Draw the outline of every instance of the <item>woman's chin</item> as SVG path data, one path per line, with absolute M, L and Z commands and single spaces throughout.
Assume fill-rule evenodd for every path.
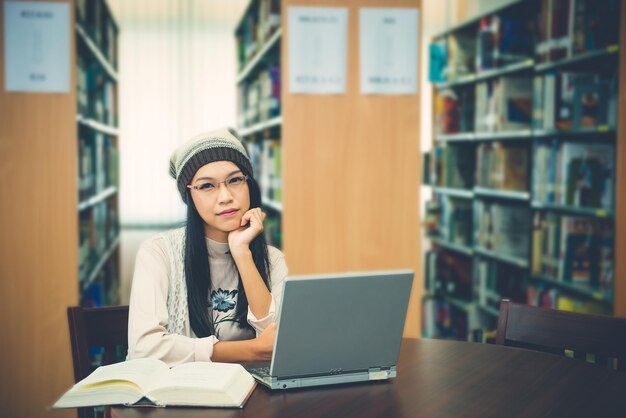
M 231 232 L 236 230 L 240 228 L 241 220 L 242 219 L 233 219 L 225 222 L 224 221 L 222 225 L 220 225 L 220 229 L 225 232 Z

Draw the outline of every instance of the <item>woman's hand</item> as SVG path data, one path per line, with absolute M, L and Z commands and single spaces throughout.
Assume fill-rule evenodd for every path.
M 234 341 L 219 341 L 213 347 L 213 352 L 211 357 L 212 361 L 219 362 L 233 362 L 238 363 L 244 361 L 260 361 L 271 360 L 274 348 L 274 344 L 276 331 L 276 323 L 271 323 L 263 332 L 254 339 Z
M 248 251 L 251 241 L 264 231 L 263 222 L 266 216 L 260 208 L 254 208 L 249 210 L 242 216 L 241 223 L 239 228 L 230 232 L 228 236 L 228 241 L 231 254 L 235 255 L 237 252 Z
M 259 360 L 271 360 L 274 348 L 275 337 L 276 331 L 276 324 L 273 322 L 257 337 L 253 340 L 255 348 L 256 356 Z

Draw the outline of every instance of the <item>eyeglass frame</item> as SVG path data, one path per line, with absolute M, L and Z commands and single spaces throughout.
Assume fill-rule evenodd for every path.
M 233 176 L 223 181 L 213 183 L 211 182 L 207 182 L 215 185 L 215 190 L 219 191 L 219 185 L 224 184 L 227 189 L 231 190 L 228 184 L 229 181 L 233 179 L 238 177 L 243 178 L 243 181 L 246 185 L 250 176 L 241 174 L 243 175 Z M 201 193 L 206 193 L 211 189 L 204 190 L 204 191 L 200 189 L 200 185 L 193 185 L 189 184 L 186 186 L 188 189 L 192 189 L 197 191 Z M 203 183 L 203 185 L 205 184 L 207 183 Z

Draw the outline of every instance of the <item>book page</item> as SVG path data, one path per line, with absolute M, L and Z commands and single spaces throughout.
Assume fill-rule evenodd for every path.
M 79 383 L 81 387 L 98 385 L 108 381 L 129 381 L 134 383 L 143 391 L 155 381 L 168 373 L 169 369 L 165 363 L 159 360 L 147 358 L 136 359 L 99 367 L 96 371 Z
M 159 405 L 196 405 L 222 407 L 241 407 L 255 386 L 254 379 L 241 365 L 235 364 L 204 362 L 182 364 L 171 369 L 169 375 L 153 385 L 145 395 Z
M 182 364 L 174 367 L 170 370 L 170 374 L 166 378 L 154 383 L 149 389 L 150 392 L 158 389 L 180 387 L 196 387 L 218 392 L 226 389 L 233 380 L 234 376 L 239 373 L 240 365 L 236 364 L 219 363 L 211 362 L 197 362 Z

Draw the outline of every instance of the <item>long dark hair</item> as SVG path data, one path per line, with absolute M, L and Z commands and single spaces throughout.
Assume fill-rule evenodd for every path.
M 188 308 L 191 328 L 197 337 L 203 337 L 215 335 L 215 331 L 212 314 L 209 310 L 209 293 L 211 286 L 211 275 L 208 258 L 208 251 L 204 231 L 204 222 L 196 209 L 190 194 L 190 189 L 186 189 L 187 219 L 184 252 L 184 264 L 187 293 Z M 249 244 L 254 263 L 268 289 L 270 289 L 269 280 L 270 265 L 266 240 L 262 232 Z M 252 329 L 247 322 L 248 301 L 241 280 L 239 276 L 238 289 L 238 299 L 235 314 L 235 319 L 241 329 Z M 244 174 L 248 175 L 247 185 L 248 184 L 250 200 L 250 209 L 261 206 L 261 195 L 259 185 L 250 174 L 238 165 Z

